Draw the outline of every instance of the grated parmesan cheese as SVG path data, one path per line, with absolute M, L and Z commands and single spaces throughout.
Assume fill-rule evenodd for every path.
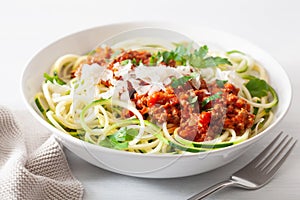
M 140 95 L 148 93 L 150 95 L 155 92 L 161 90 L 165 91 L 167 85 L 171 84 L 173 78 L 179 78 L 185 75 L 189 75 L 193 72 L 193 68 L 190 66 L 181 66 L 175 67 L 177 68 L 162 65 L 158 66 L 146 66 L 140 65 L 132 69 L 132 64 L 133 63 L 129 62 L 125 65 L 121 65 L 120 63 L 115 63 L 113 67 L 113 71 L 106 68 L 97 64 L 88 65 L 88 64 L 83 65 L 80 79 L 78 80 L 79 86 L 75 89 L 74 94 L 77 99 L 80 99 L 80 101 L 89 102 L 97 98 L 102 98 L 107 99 L 112 97 L 117 98 L 123 101 L 127 101 L 130 100 L 130 95 L 128 89 L 128 83 L 130 83 L 134 90 Z M 101 81 L 109 81 L 113 85 L 105 92 L 101 92 L 99 95 L 99 90 L 97 90 L 97 84 Z M 118 80 L 113 77 L 119 77 Z M 195 78 L 200 79 L 200 76 Z

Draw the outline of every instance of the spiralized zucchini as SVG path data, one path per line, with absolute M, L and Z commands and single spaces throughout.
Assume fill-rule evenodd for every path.
M 239 89 L 238 96 L 250 105 L 250 112 L 255 115 L 253 127 L 247 129 L 239 136 L 233 128 L 226 128 L 212 140 L 197 142 L 183 138 L 178 132 L 180 128 L 166 122 L 156 123 L 142 115 L 133 102 L 122 97 L 121 90 L 116 89 L 112 92 L 114 81 L 125 79 L 132 70 L 132 65 L 146 67 L 144 63 L 133 63 L 134 60 L 112 65 L 120 70 L 113 73 L 106 70 L 113 58 L 102 66 L 89 63 L 94 55 L 78 55 L 70 54 L 64 55 L 56 60 L 49 73 L 45 75 L 45 80 L 41 85 L 41 91 L 35 96 L 35 102 L 43 117 L 55 127 L 65 133 L 90 143 L 114 149 L 137 153 L 180 153 L 189 152 L 193 153 L 214 150 L 237 144 L 258 134 L 269 126 L 272 122 L 274 115 L 272 109 L 278 104 L 278 98 L 275 90 L 270 86 L 267 73 L 255 60 L 245 53 L 235 50 L 227 52 L 208 52 L 207 55 L 217 55 L 221 65 L 209 67 L 201 67 L 198 61 L 193 58 L 194 54 L 187 58 L 186 52 L 175 50 L 176 55 L 182 56 L 180 61 L 176 60 L 176 69 L 182 74 L 170 76 L 164 74 L 168 79 L 167 83 L 160 83 L 148 82 L 151 87 L 161 91 L 164 90 L 164 86 L 176 78 L 179 85 L 189 81 L 199 81 L 200 75 L 207 83 L 218 79 L 228 81 Z M 165 66 L 162 63 L 168 54 L 163 52 L 154 54 L 150 59 L 152 69 L 160 69 Z M 251 85 L 258 84 L 258 91 L 252 91 Z M 112 81 L 110 86 L 102 83 L 106 81 Z M 124 110 L 131 115 L 124 118 Z M 261 90 L 261 94 L 256 96 L 252 95 Z M 206 51 L 206 47 L 198 51 Z M 128 87 L 128 82 L 122 84 Z M 158 71 L 156 76 L 161 76 Z M 100 66 L 103 71 L 99 72 Z M 118 73 L 119 79 L 115 78 Z M 205 57 L 208 63 L 209 58 Z M 119 97 L 114 94 L 121 94 Z M 100 79 L 106 77 L 104 81 Z

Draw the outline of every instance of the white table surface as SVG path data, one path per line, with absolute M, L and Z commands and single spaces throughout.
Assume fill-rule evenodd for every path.
M 1 60 L 0 85 L 0 104 L 13 109 L 25 109 L 20 92 L 20 78 L 25 65 L 36 52 L 55 40 L 63 36 L 83 29 L 106 24 L 120 22 L 151 20 L 161 20 L 182 23 L 186 22 L 201 26 L 202 25 L 223 30 L 240 36 L 256 44 L 271 54 L 284 68 L 290 77 L 294 91 L 293 102 L 289 112 L 279 128 L 299 139 L 300 139 L 300 124 L 299 118 L 300 108 L 297 104 L 300 100 L 300 55 L 300 1 L 284 0 L 234 0 L 190 1 L 175 0 L 171 1 L 163 0 L 142 1 L 135 0 L 121 1 L 109 0 L 105 1 L 89 0 L 82 1 L 68 0 L 34 1 L 36 0 L 10 0 L 0 2 L 0 56 Z M 228 177 L 230 173 L 234 171 L 243 165 L 263 148 L 271 136 L 266 138 L 237 160 L 219 169 L 196 176 L 176 179 L 145 179 L 129 177 L 112 173 L 95 167 L 87 163 L 66 149 L 66 154 L 74 175 L 82 182 L 85 188 L 84 199 L 185 199 L 194 193 Z M 258 190 L 252 191 L 230 188 L 211 196 L 206 199 L 300 199 L 300 145 L 299 143 L 286 162 L 268 185 Z

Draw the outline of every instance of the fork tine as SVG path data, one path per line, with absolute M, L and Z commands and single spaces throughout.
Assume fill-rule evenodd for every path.
M 283 153 L 282 152 L 287 146 L 292 138 L 291 136 L 289 140 L 288 139 L 288 135 L 285 135 L 283 139 L 282 138 L 280 142 L 279 140 L 276 142 L 280 144 L 278 144 L 272 148 L 272 151 L 267 155 L 265 157 L 261 162 L 256 165 L 256 167 L 263 171 L 263 170 L 269 166 L 272 161 L 276 160 L 276 157 L 280 155 L 279 154 Z
M 247 189 L 257 189 L 268 183 L 276 172 L 282 165 L 291 152 L 295 145 L 298 139 L 295 139 L 291 136 L 287 135 L 283 136 L 283 132 L 280 132 L 266 148 L 253 160 L 245 166 L 234 173 L 230 177 L 227 181 L 217 184 L 195 195 L 188 199 L 202 199 L 210 194 L 228 186 L 234 186 L 241 187 Z M 276 141 L 280 144 L 275 145 Z M 263 167 L 263 169 L 260 168 Z
M 284 162 L 288 156 L 291 152 L 295 145 L 297 141 L 295 138 L 294 141 L 291 143 L 291 142 L 293 138 L 291 136 L 291 140 L 289 140 L 290 146 L 288 150 L 280 159 L 279 161 L 277 158 L 276 162 L 272 163 L 274 164 L 272 168 L 270 168 L 267 172 L 269 176 L 271 176 L 275 174 L 275 173 L 280 167 Z
M 254 166 L 255 166 L 261 162 L 262 162 L 262 158 L 264 158 L 269 152 L 271 148 L 281 136 L 283 134 L 282 130 L 265 149 L 253 160 L 248 164 Z

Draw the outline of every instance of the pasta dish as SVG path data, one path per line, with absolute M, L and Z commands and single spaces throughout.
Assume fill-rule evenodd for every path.
M 149 49 L 116 49 L 106 46 L 100 47 L 85 55 L 77 55 L 71 54 L 63 55 L 55 61 L 50 71 L 44 74 L 45 79 L 41 85 L 41 92 L 35 95 L 35 103 L 41 114 L 50 124 L 67 134 L 93 144 L 109 148 L 137 153 L 176 153 L 209 151 L 237 144 L 258 134 L 269 126 L 273 119 L 273 108 L 278 104 L 278 98 L 275 90 L 270 85 L 266 71 L 250 56 L 242 52 L 235 50 L 227 52 L 214 51 L 204 45 L 197 49 L 193 49 L 190 45 L 178 44 L 176 48 L 171 50 L 164 49 L 153 46 Z

